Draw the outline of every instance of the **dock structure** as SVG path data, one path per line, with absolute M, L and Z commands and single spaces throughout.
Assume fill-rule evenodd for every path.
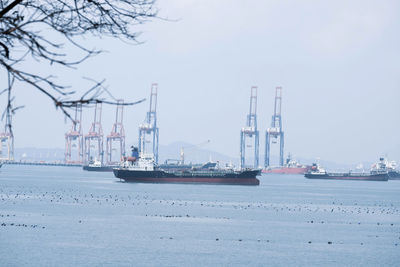
M 139 135 L 138 146 L 139 154 L 142 153 L 147 154 L 151 153 L 154 155 L 155 163 L 158 164 L 158 157 L 159 135 L 159 129 L 157 126 L 157 112 L 156 114 L 157 103 L 158 83 L 153 83 L 151 87 L 150 104 L 150 108 L 146 115 L 145 122 L 139 126 Z M 151 143 L 151 149 L 148 149 L 147 143 Z M 149 138 L 146 137 L 149 136 Z
M 39 162 L 21 161 L 4 161 L 1 163 L 11 165 L 25 165 L 44 166 L 56 166 L 73 167 L 82 167 L 82 164 L 72 163 L 53 162 Z
M 254 151 L 254 162 L 253 167 L 258 169 L 259 163 L 259 132 L 257 128 L 257 89 L 256 85 L 251 87 L 250 102 L 250 108 L 249 113 L 247 116 L 246 126 L 241 129 L 240 136 L 240 168 L 246 168 L 246 160 L 245 162 L 247 148 L 251 148 L 253 145 Z M 246 140 L 250 140 L 247 143 Z
M 284 133 L 282 129 L 281 105 L 282 103 L 282 87 L 276 87 L 275 99 L 274 108 L 274 112 L 272 118 L 271 127 L 267 128 L 266 133 L 265 154 L 265 158 L 264 167 L 267 168 L 270 164 L 270 150 L 271 144 L 276 144 L 279 140 L 279 147 L 280 151 L 279 158 L 279 166 L 283 166 L 284 162 L 283 158 L 284 152 Z

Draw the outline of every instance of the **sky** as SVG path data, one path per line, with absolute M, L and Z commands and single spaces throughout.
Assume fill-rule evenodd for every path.
M 264 153 L 266 129 L 270 126 L 276 86 L 283 86 L 282 117 L 285 136 L 285 155 L 289 152 L 299 157 L 347 163 L 377 160 L 381 155 L 400 162 L 400 74 L 400 1 L 311 1 L 163 0 L 156 3 L 161 18 L 140 26 L 142 45 L 133 45 L 108 38 L 86 37 L 85 44 L 108 51 L 81 64 L 77 70 L 66 70 L 41 63 L 42 71 L 55 73 L 61 80 L 66 81 L 78 92 L 84 92 L 91 84 L 81 77 L 90 77 L 97 80 L 107 79 L 105 83 L 115 97 L 131 101 L 149 97 L 151 84 L 158 83 L 158 125 L 160 129 L 160 143 L 165 145 L 180 141 L 193 144 L 207 143 L 204 148 L 234 157 L 239 157 L 240 129 L 245 126 L 251 86 L 258 86 L 257 116 L 260 135 L 260 154 Z M 46 97 L 26 85 L 18 84 L 15 90 L 17 104 L 26 105 L 14 118 L 15 147 L 65 147 L 65 134 L 72 125 Z M 128 145 L 137 144 L 139 124 L 143 122 L 150 104 L 146 102 L 124 109 L 124 122 Z M 109 133 L 115 116 L 115 107 L 104 106 L 102 121 L 105 135 Z M 83 132 L 88 133 L 94 109 L 86 109 L 83 115 Z M 0 82 L 4 83 L 6 77 L 2 71 Z

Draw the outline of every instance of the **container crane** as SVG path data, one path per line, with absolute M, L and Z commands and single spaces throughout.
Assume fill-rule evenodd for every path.
M 69 132 L 65 134 L 66 145 L 65 146 L 65 163 L 70 164 L 83 164 L 83 137 L 81 124 L 82 118 L 82 104 L 78 103 L 75 107 L 75 114 L 72 126 Z
M 139 134 L 138 147 L 139 153 L 146 153 L 146 143 L 151 141 L 145 137 L 150 136 L 152 145 L 152 149 L 151 151 L 154 156 L 155 162 L 157 165 L 158 161 L 158 156 L 159 134 L 159 129 L 157 126 L 157 119 L 156 112 L 157 102 L 158 84 L 154 82 L 151 87 L 150 103 L 150 107 L 149 111 L 146 116 L 145 122 L 139 126 Z
M 99 162 L 103 163 L 103 157 L 104 153 L 103 148 L 103 132 L 101 122 L 102 103 L 96 103 L 94 113 L 94 120 L 92 124 L 88 134 L 84 138 L 85 143 L 84 148 L 84 156 L 85 154 L 84 162 L 85 164 L 92 160 L 94 155 Z M 96 148 L 93 151 L 92 155 L 92 148 Z
M 282 87 L 276 87 L 275 101 L 274 108 L 274 113 L 272 117 L 271 127 L 266 129 L 266 137 L 265 156 L 265 160 L 264 165 L 266 169 L 270 164 L 270 151 L 271 143 L 275 144 L 279 141 L 280 150 L 279 159 L 279 163 L 282 167 L 284 163 L 283 157 L 284 153 L 284 133 L 282 129 L 281 105 L 282 103 Z
M 106 155 L 106 161 L 108 165 L 111 165 L 119 163 L 122 157 L 125 156 L 125 132 L 123 124 L 123 106 L 124 100 L 120 99 L 118 101 L 117 99 L 116 116 L 115 121 L 112 127 L 111 133 L 107 136 Z M 119 146 L 119 155 L 118 159 L 113 159 L 113 143 L 116 141 Z
M 258 168 L 259 162 L 259 132 L 257 128 L 257 117 L 256 113 L 257 109 L 257 89 L 256 85 L 251 87 L 250 104 L 250 108 L 249 113 L 247 117 L 246 127 L 242 127 L 240 134 L 240 168 L 246 168 L 245 162 L 246 150 L 246 139 L 253 139 L 254 145 L 254 168 Z M 248 147 L 251 147 L 250 143 Z
M 9 110 L 7 107 L 6 116 L 6 121 L 5 123 L 4 132 L 0 133 L 0 160 L 3 161 L 13 161 L 14 159 L 14 137 L 12 132 L 10 129 L 11 125 L 11 115 Z

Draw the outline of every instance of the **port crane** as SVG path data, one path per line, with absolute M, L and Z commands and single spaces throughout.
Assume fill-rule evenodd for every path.
M 246 146 L 246 139 L 252 140 L 254 143 L 254 168 L 258 168 L 259 162 L 259 132 L 257 128 L 257 117 L 256 113 L 257 109 L 257 89 L 256 85 L 251 87 L 250 102 L 250 108 L 249 113 L 247 116 L 246 126 L 241 129 L 240 136 L 240 167 L 245 168 L 246 147 L 251 147 L 251 145 Z
M 65 135 L 65 163 L 70 164 L 83 164 L 83 137 L 81 124 L 82 118 L 82 104 L 78 103 L 75 107 L 75 114 L 71 129 Z
M 88 133 L 84 138 L 84 162 L 85 164 L 92 160 L 94 155 L 99 162 L 103 163 L 103 157 L 104 153 L 103 148 L 103 132 L 101 122 L 102 103 L 96 103 L 94 109 L 94 120 Z M 92 147 L 93 148 L 93 155 L 92 152 Z
M 152 143 L 152 148 L 151 152 L 154 156 L 155 162 L 157 165 L 158 161 L 158 156 L 159 134 L 159 129 L 157 126 L 157 119 L 156 112 L 157 102 L 158 84 L 154 82 L 151 86 L 150 103 L 150 107 L 148 113 L 147 111 L 145 122 L 139 126 L 139 134 L 138 147 L 139 153 L 145 153 L 147 148 L 146 143 Z M 149 136 L 151 139 L 149 140 L 145 137 Z
M 282 129 L 281 105 L 282 103 L 282 87 L 276 87 L 275 95 L 274 112 L 272 118 L 271 127 L 266 130 L 265 156 L 264 165 L 266 169 L 270 164 L 270 151 L 271 143 L 275 144 L 279 141 L 280 154 L 279 155 L 279 165 L 283 167 L 284 161 L 283 157 L 284 153 L 284 133 Z
M 14 137 L 12 132 L 10 129 L 12 124 L 11 123 L 11 116 L 10 111 L 7 107 L 6 116 L 6 121 L 5 123 L 4 132 L 0 133 L 0 160 L 3 161 L 13 161 L 14 159 Z
M 111 165 L 119 163 L 122 157 L 125 156 L 125 132 L 123 124 L 123 108 L 124 100 L 121 99 L 117 100 L 116 112 L 116 116 L 115 121 L 112 127 L 111 133 L 107 136 L 106 145 L 106 161 L 108 165 Z M 113 159 L 113 150 L 117 150 L 112 145 L 116 142 L 119 147 L 119 155 L 118 159 Z

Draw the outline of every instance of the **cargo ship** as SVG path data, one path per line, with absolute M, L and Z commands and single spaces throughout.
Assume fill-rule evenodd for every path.
M 368 173 L 355 173 L 351 172 L 343 173 L 338 173 L 328 172 L 324 169 L 319 166 L 318 164 L 314 163 L 311 167 L 310 171 L 305 174 L 305 177 L 309 179 L 322 179 L 345 180 L 354 180 L 377 181 L 388 181 L 389 177 L 387 170 L 370 169 L 372 170 Z
M 301 174 L 303 175 L 308 172 L 311 168 L 311 166 L 307 165 L 303 165 L 297 162 L 296 160 L 292 159 L 290 155 L 289 155 L 285 162 L 284 166 L 272 166 L 262 170 L 262 173 L 271 174 Z
M 155 165 L 153 156 L 142 154 L 136 161 L 127 160 L 122 163 L 120 167 L 113 169 L 115 177 L 123 180 L 126 182 L 153 183 L 180 183 L 203 184 L 218 184 L 241 185 L 259 185 L 259 181 L 256 177 L 261 174 L 259 169 L 247 169 L 239 170 L 218 168 L 217 163 L 209 162 L 198 168 L 184 169 L 162 169 Z

